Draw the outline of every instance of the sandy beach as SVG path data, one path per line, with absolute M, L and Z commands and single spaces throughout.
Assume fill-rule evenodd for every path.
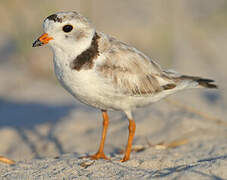
M 0 155 L 16 161 L 14 165 L 0 163 L 0 179 L 7 180 L 27 179 L 36 180 L 99 179 L 132 179 L 217 180 L 227 179 L 227 93 L 226 76 L 227 59 L 226 43 L 227 31 L 226 20 L 227 16 L 226 1 L 219 0 L 215 2 L 211 0 L 201 1 L 152 1 L 142 0 L 139 4 L 137 0 L 117 1 L 110 4 L 106 1 L 102 0 L 96 3 L 85 0 L 81 1 L 70 0 L 66 2 L 56 0 L 56 3 L 36 1 L 31 3 L 25 0 L 12 2 L 8 1 L 0 2 L 0 14 L 3 20 L 0 31 L 0 61 Z M 180 92 L 152 105 L 136 110 L 134 114 L 137 127 L 130 161 L 120 163 L 127 140 L 128 132 L 128 122 L 124 114 L 120 112 L 110 112 L 110 121 L 105 148 L 106 155 L 111 158 L 111 161 L 101 160 L 95 161 L 87 159 L 80 159 L 81 156 L 95 153 L 98 149 L 102 127 L 102 117 L 99 110 L 87 106 L 76 100 L 61 87 L 54 76 L 51 51 L 47 47 L 35 49 L 31 47 L 32 43 L 42 32 L 42 20 L 48 15 L 54 12 L 72 9 L 72 7 L 92 20 L 99 30 L 112 35 L 136 47 L 154 59 L 165 69 L 173 69 L 181 73 L 191 75 L 198 75 L 216 80 L 219 90 L 195 89 Z

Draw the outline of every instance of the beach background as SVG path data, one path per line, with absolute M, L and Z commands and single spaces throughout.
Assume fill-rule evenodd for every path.
M 227 0 L 171 0 L 123 0 L 101 0 L 97 1 L 91 0 L 39 1 L 17 0 L 11 1 L 1 0 L 0 5 L 0 15 L 1 19 L 0 32 L 0 154 L 16 161 L 16 165 L 10 166 L 0 162 L 0 179 L 7 179 L 149 179 L 153 178 L 172 179 L 227 179 L 227 118 L 227 87 L 226 83 L 227 77 Z M 180 92 L 150 106 L 136 110 L 135 117 L 137 128 L 134 143 L 134 150 L 129 161 L 125 163 L 119 162 L 127 140 L 128 132 L 128 122 L 124 114 L 120 112 L 110 112 L 110 124 L 105 149 L 106 154 L 111 157 L 112 161 L 98 160 L 100 161 L 82 160 L 77 157 L 96 152 L 99 144 L 102 126 L 101 113 L 97 110 L 82 104 L 73 98 L 60 85 L 57 81 L 53 71 L 52 52 L 48 47 L 32 48 L 33 41 L 42 34 L 42 24 L 45 17 L 56 12 L 70 10 L 77 11 L 89 18 L 98 30 L 113 36 L 127 43 L 136 47 L 155 60 L 165 69 L 173 69 L 181 73 L 200 76 L 215 79 L 219 86 L 218 90 L 197 89 Z

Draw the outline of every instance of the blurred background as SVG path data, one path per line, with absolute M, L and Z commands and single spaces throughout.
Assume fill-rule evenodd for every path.
M 227 0 L 139 0 L 117 0 L 113 1 L 107 0 L 65 0 L 45 1 L 16 0 L 10 1 L 0 0 L 0 9 L 1 24 L 0 29 L 0 154 L 17 159 L 28 159 L 34 157 L 53 156 L 68 152 L 80 153 L 95 150 L 97 146 L 101 129 L 101 116 L 99 112 L 76 101 L 61 87 L 54 76 L 52 58 L 52 53 L 48 47 L 32 48 L 33 41 L 42 34 L 42 21 L 49 15 L 59 11 L 77 11 L 90 19 L 98 30 L 113 36 L 134 46 L 158 62 L 165 69 L 169 68 L 188 75 L 198 75 L 215 79 L 220 88 L 219 90 L 193 90 L 180 93 L 171 97 L 175 101 L 201 111 L 210 117 L 226 122 L 227 96 L 227 87 L 226 83 L 227 77 Z M 147 119 L 157 119 L 156 129 L 150 129 L 145 135 L 156 140 L 161 128 L 165 121 L 160 121 L 158 126 L 158 119 L 162 113 L 170 113 L 174 110 L 179 113 L 183 111 L 172 106 L 167 103 L 167 105 L 159 104 L 138 111 L 136 118 L 143 120 L 135 142 L 142 143 L 144 135 L 141 127 L 145 128 L 147 122 L 153 127 L 153 123 Z M 110 132 L 110 139 L 108 152 L 113 152 L 118 145 L 122 145 L 126 142 L 127 123 L 121 113 L 111 113 L 114 128 Z M 195 117 L 191 114 L 186 115 L 183 112 L 182 117 Z M 120 132 L 122 126 L 126 129 L 121 134 L 115 132 Z M 169 114 L 160 118 L 168 120 Z M 119 142 L 123 133 L 125 141 Z M 157 133 L 149 134 L 150 130 Z M 115 133 L 119 138 L 113 138 Z M 172 120 L 173 126 L 176 122 Z

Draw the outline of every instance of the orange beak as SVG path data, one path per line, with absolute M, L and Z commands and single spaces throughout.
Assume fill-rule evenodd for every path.
M 51 40 L 53 40 L 53 38 L 48 36 L 48 35 L 49 34 L 45 33 L 43 34 L 34 42 L 32 46 L 34 47 L 41 46 L 46 44 Z

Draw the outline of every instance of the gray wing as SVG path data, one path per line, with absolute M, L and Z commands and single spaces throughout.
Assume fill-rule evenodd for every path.
M 136 49 L 125 44 L 113 38 L 108 37 L 107 39 L 102 37 L 99 44 L 100 49 L 102 56 L 102 58 L 99 63 L 97 63 L 96 67 L 100 77 L 105 79 L 111 82 L 114 86 L 114 88 L 124 94 L 135 96 L 139 96 L 150 95 L 163 90 L 168 89 L 176 87 L 169 78 L 164 76 L 162 71 L 160 67 L 156 63 L 152 61 L 146 56 L 142 53 Z

